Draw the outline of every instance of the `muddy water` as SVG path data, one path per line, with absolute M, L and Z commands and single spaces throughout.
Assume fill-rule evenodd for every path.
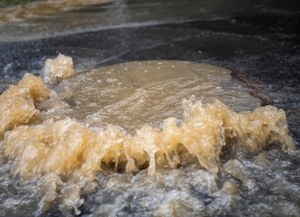
M 186 72 L 186 77 L 176 71 L 170 62 L 164 62 L 164 68 L 157 66 L 159 62 L 144 63 L 156 77 L 152 77 L 141 68 L 138 73 L 132 72 L 139 63 L 112 66 L 74 77 L 58 85 L 46 86 L 41 82 L 30 76 L 4 97 L 15 95 L 17 100 L 0 106 L 0 115 L 12 108 L 17 112 L 3 116 L 6 124 L 1 124 L 1 131 L 7 131 L 5 141 L 1 141 L 1 148 L 6 148 L 0 155 L 0 216 L 65 216 L 78 214 L 86 216 L 299 216 L 300 192 L 299 150 L 286 151 L 285 141 L 269 140 L 287 135 L 284 112 L 276 109 L 254 110 L 261 102 L 249 94 L 249 89 L 260 92 L 257 83 L 261 82 L 268 91 L 274 106 L 285 109 L 288 117 L 290 129 L 299 145 L 299 63 L 299 34 L 295 28 L 299 23 L 297 1 L 235 1 L 200 1 L 190 0 L 184 1 L 164 0 L 164 7 L 156 0 L 119 1 L 78 8 L 74 11 L 46 15 L 38 12 L 30 19 L 26 13 L 21 22 L 5 23 L 0 24 L 0 41 L 21 40 L 22 42 L 1 43 L 1 78 L 0 91 L 7 89 L 11 80 L 17 83 L 24 71 L 38 72 L 46 58 L 64 52 L 78 57 L 76 63 L 80 70 L 92 69 L 105 63 L 109 64 L 134 60 L 161 59 L 192 60 L 227 67 L 255 81 L 245 85 L 231 78 L 228 70 L 211 66 L 177 62 L 178 67 Z M 194 142 L 203 139 L 206 134 L 196 133 L 188 137 L 186 132 L 192 133 L 201 126 L 214 136 L 205 139 L 212 149 L 205 151 L 192 147 Z M 137 143 L 159 150 L 150 162 L 151 148 L 145 154 Z M 45 39 L 41 38 L 85 31 L 89 32 Z M 242 128 L 228 130 L 232 122 L 223 122 L 226 118 Z M 208 69 L 213 72 L 197 72 L 191 66 Z M 115 147 L 103 155 L 103 144 Z M 226 106 L 210 98 L 212 94 L 222 101 Z M 42 91 L 35 92 L 30 83 Z M 236 113 L 250 109 L 251 113 Z M 149 162 L 153 165 L 154 170 L 149 170 Z M 170 141 L 184 143 L 177 146 Z M 114 67 L 119 72 L 108 72 Z M 163 70 L 166 76 L 155 72 Z M 50 95 L 49 102 L 42 97 Z M 198 20 L 194 22 L 183 23 L 188 20 Z M 208 169 L 207 165 L 218 165 Z M 166 66 L 172 69 L 168 74 Z M 251 152 L 251 145 L 257 145 Z M 151 176 L 148 171 L 156 171 Z M 22 41 L 35 38 L 39 40 Z M 167 137 L 171 131 L 173 137 Z M 150 139 L 151 143 L 144 145 Z
M 197 64 L 189 62 L 177 61 L 141 61 L 121 64 L 95 69 L 87 74 L 83 73 L 73 78 L 67 80 L 58 85 L 55 89 L 58 93 L 60 98 L 64 99 L 71 106 L 71 110 L 65 112 L 69 116 L 74 117 L 80 120 L 90 120 L 92 124 L 103 123 L 119 125 L 131 132 L 147 123 L 157 127 L 165 119 L 169 117 L 175 117 L 182 118 L 182 100 L 193 95 L 198 99 L 203 99 L 204 102 L 214 98 L 219 98 L 226 104 L 230 106 L 236 111 L 244 111 L 258 107 L 261 103 L 260 100 L 252 96 L 248 88 L 240 82 L 232 80 L 230 71 L 222 68 L 206 64 Z
M 188 216 L 247 215 L 254 212 L 258 215 L 298 216 L 299 210 L 299 164 L 298 151 L 292 151 L 293 145 L 289 136 L 284 112 L 271 106 L 259 108 L 260 100 L 250 95 L 249 90 L 244 84 L 233 79 L 229 70 L 211 65 L 171 61 L 142 61 L 115 65 L 97 69 L 71 77 L 57 85 L 47 86 L 39 79 L 27 74 L 17 86 L 12 87 L 1 96 L 1 108 L 20 109 L 11 114 L 7 109 L 2 110 L 1 116 L 5 122 L 3 131 L 7 131 L 1 144 L 1 215 L 18 216 L 22 215 L 53 216 L 79 215 L 86 216 Z M 27 106 L 14 104 L 14 100 L 19 101 L 23 99 Z M 13 114 L 19 115 L 15 118 L 8 118 Z M 26 119 L 21 113 L 27 114 Z

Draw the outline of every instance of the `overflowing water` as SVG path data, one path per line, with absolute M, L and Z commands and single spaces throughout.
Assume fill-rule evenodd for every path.
M 4 92 L 0 97 L 0 216 L 217 216 L 300 216 L 300 184 L 299 120 L 299 34 L 296 29 L 299 24 L 299 2 L 292 0 L 283 1 L 271 0 L 229 0 L 187 0 L 183 1 L 161 0 L 112 0 L 64 1 L 48 0 L 33 2 L 29 4 L 0 9 L 0 93 Z M 59 52 L 74 56 L 75 70 L 72 59 L 61 55 L 54 61 L 46 58 L 56 56 Z
M 1 215 L 17 216 L 22 215 L 37 215 L 130 216 L 200 216 L 228 214 L 234 212 L 242 216 L 253 210 L 260 215 L 269 215 L 275 212 L 281 215 L 297 216 L 299 212 L 299 161 L 292 140 L 289 135 L 284 111 L 271 106 L 259 107 L 260 100 L 250 95 L 246 85 L 232 78 L 229 70 L 211 65 L 177 61 L 147 61 L 126 63 L 104 67 L 67 78 L 58 73 L 59 69 L 69 73 L 72 64 L 67 57 L 59 56 L 58 61 L 48 61 L 44 68 L 45 80 L 53 84 L 46 86 L 41 79 L 28 73 L 16 86 L 12 86 L 1 95 L 1 159 Z M 49 76 L 60 78 L 49 81 Z
M 142 126 L 147 123 L 157 126 L 165 119 L 169 117 L 176 117 L 180 118 L 182 115 L 182 100 L 193 95 L 199 100 L 207 101 L 208 99 L 217 98 L 221 99 L 225 104 L 230 105 L 235 111 L 243 111 L 256 108 L 260 105 L 260 100 L 250 95 L 248 87 L 242 83 L 232 79 L 229 70 L 206 64 L 197 64 L 189 62 L 177 61 L 142 61 L 136 62 L 126 63 L 95 69 L 87 74 L 83 73 L 73 78 L 67 80 L 58 85 L 55 89 L 61 98 L 73 105 L 71 110 L 65 112 L 70 116 L 80 119 L 93 118 L 99 118 L 98 123 L 106 123 L 119 125 L 128 130 L 134 130 Z

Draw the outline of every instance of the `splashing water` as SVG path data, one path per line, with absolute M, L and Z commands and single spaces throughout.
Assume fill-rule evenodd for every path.
M 121 64 L 96 69 L 90 72 L 76 75 L 56 85 L 48 86 L 43 83 L 42 79 L 27 73 L 18 84 L 11 87 L 0 96 L 1 148 L 1 152 L 13 166 L 12 173 L 19 176 L 23 182 L 40 180 L 44 194 L 39 203 L 39 214 L 47 211 L 53 202 L 60 198 L 60 210 L 74 209 L 75 214 L 80 214 L 79 208 L 83 203 L 82 192 L 91 192 L 100 187 L 96 179 L 99 174 L 114 171 L 124 173 L 135 173 L 146 168 L 148 175 L 154 176 L 159 168 L 171 168 L 177 170 L 184 164 L 184 156 L 195 157 L 195 161 L 212 174 L 217 175 L 223 150 L 229 147 L 241 147 L 250 152 L 259 151 L 274 143 L 279 143 L 284 151 L 290 151 L 294 149 L 293 141 L 289 135 L 285 113 L 272 106 L 258 107 L 259 101 L 246 92 L 246 87 L 231 78 L 230 71 L 210 65 L 170 61 L 147 61 Z M 222 187 L 225 192 L 238 192 L 232 183 L 228 182 Z M 231 172 L 232 165 L 228 164 L 226 168 Z M 252 112 L 246 111 L 249 107 L 255 108 Z M 219 100 L 231 105 L 231 109 Z M 73 65 L 67 64 L 66 71 Z M 59 64 L 53 60 L 52 64 Z

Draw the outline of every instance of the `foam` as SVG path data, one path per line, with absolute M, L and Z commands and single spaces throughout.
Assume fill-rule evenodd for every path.
M 235 112 L 215 97 L 208 100 L 197 100 L 195 96 L 183 100 L 180 115 L 165 117 L 168 113 L 161 116 L 155 116 L 161 123 L 157 125 L 145 121 L 143 125 L 137 124 L 135 130 L 128 130 L 117 124 L 107 122 L 106 125 L 97 124 L 91 125 L 90 118 L 74 118 L 71 114 L 79 114 L 70 107 L 71 112 L 57 117 L 55 112 L 62 112 L 67 106 L 57 107 L 52 105 L 61 105 L 67 94 L 76 99 L 76 95 L 72 91 L 72 86 L 67 85 L 73 78 L 59 84 L 68 88 L 70 93 L 56 89 L 56 93 L 44 84 L 40 78 L 27 73 L 18 84 L 11 87 L 0 96 L 0 119 L 1 127 L 0 134 L 3 138 L 1 145 L 1 151 L 13 165 L 13 173 L 20 176 L 22 181 L 40 180 L 44 183 L 45 197 L 39 202 L 42 210 L 60 196 L 64 197 L 61 203 L 62 210 L 73 208 L 78 215 L 78 207 L 84 202 L 80 197 L 80 191 L 97 187 L 99 184 L 91 185 L 96 179 L 97 174 L 110 171 L 134 173 L 147 168 L 148 175 L 154 175 L 158 168 L 166 168 L 175 169 L 180 166 L 182 154 L 188 154 L 194 156 L 202 167 L 213 174 L 217 175 L 220 160 L 224 147 L 240 146 L 250 151 L 260 151 L 274 143 L 279 143 L 284 151 L 294 150 L 294 145 L 292 139 L 289 135 L 285 112 L 272 106 L 259 107 L 251 111 Z M 139 88 L 143 87 L 145 91 L 150 91 L 144 85 L 148 79 L 141 77 L 134 84 Z M 166 79 L 165 82 L 170 82 L 168 75 L 163 74 L 164 78 L 153 75 L 152 79 L 159 81 Z M 178 63 L 176 78 L 181 72 L 180 67 L 186 67 L 186 63 Z M 211 79 L 218 85 L 213 74 L 208 73 L 206 78 Z M 68 183 L 57 194 L 57 187 L 63 183 Z M 154 82 L 150 88 L 158 89 L 163 87 Z M 228 79 L 228 73 L 224 70 L 221 74 L 214 68 L 216 72 Z M 203 78 L 204 84 L 208 85 L 210 94 L 212 90 L 211 84 Z M 126 71 L 133 65 L 143 65 L 143 63 L 127 64 Z M 164 63 L 163 69 L 173 68 L 170 64 Z M 153 68 L 156 64 L 147 62 L 147 67 Z M 189 74 L 192 80 L 196 80 L 195 74 Z M 183 81 L 177 79 L 175 85 L 179 84 Z M 116 102 L 124 106 L 124 101 Z M 197 65 L 202 69 L 208 66 Z M 95 122 L 100 120 L 92 116 Z M 90 79 L 86 73 L 85 79 Z M 221 77 L 215 77 L 221 82 Z M 92 79 L 95 83 L 98 79 Z M 117 78 L 112 82 L 118 82 Z M 195 90 L 194 85 L 191 90 Z

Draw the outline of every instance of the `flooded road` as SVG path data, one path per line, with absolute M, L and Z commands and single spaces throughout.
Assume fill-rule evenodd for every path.
M 297 1 L 290 0 L 286 3 L 287 7 L 281 7 L 281 3 L 257 0 L 249 2 L 248 0 L 231 0 L 225 3 L 221 0 L 216 0 L 212 1 L 206 0 L 197 1 L 193 0 L 178 1 L 166 0 L 162 2 L 159 0 L 154 0 L 150 2 L 145 0 L 133 0 L 129 1 L 121 0 L 102 0 L 74 1 L 66 0 L 62 1 L 52 0 L 48 0 L 44 2 L 37 1 L 24 6 L 17 6 L 5 9 L 0 9 L 0 41 L 16 41 L 35 39 L 85 32 L 119 28 L 150 26 L 162 24 L 183 23 L 189 21 L 213 21 L 227 19 L 230 17 L 244 15 L 250 12 L 252 15 L 269 14 L 287 15 L 291 13 L 297 13 Z
M 225 4 L 219 1 L 190 1 L 173 2 L 119 1 L 89 6 L 55 14 L 37 16 L 17 22 L 0 24 L 0 84 L 1 92 L 21 80 L 26 71 L 43 77 L 42 69 L 46 59 L 62 53 L 73 57 L 75 70 L 78 75 L 48 87 L 57 92 L 43 103 L 30 103 L 26 97 L 24 102 L 33 107 L 32 114 L 40 114 L 39 119 L 35 119 L 7 133 L 1 144 L 0 167 L 0 216 L 13 216 L 190 216 L 298 216 L 300 212 L 299 158 L 300 122 L 299 34 L 296 29 L 300 22 L 298 1 L 265 1 L 261 2 L 233 1 Z M 269 143 L 252 132 L 242 129 L 250 140 L 238 140 L 234 142 L 225 136 L 225 146 L 208 153 L 219 153 L 218 172 L 207 166 L 204 152 L 193 152 L 182 144 L 193 144 L 158 135 L 163 132 L 164 126 L 172 126 L 182 139 L 185 135 L 190 106 L 201 109 L 197 101 L 201 99 L 203 108 L 225 108 L 217 104 L 210 105 L 216 97 L 236 113 L 228 113 L 217 110 L 217 114 L 239 114 L 243 111 L 253 111 L 262 105 L 269 104 L 285 111 L 290 134 L 293 138 L 296 150 L 286 151 L 283 140 Z M 167 141 L 169 153 L 163 156 L 159 150 L 153 159 L 152 151 L 139 152 L 141 146 L 136 146 L 126 155 L 119 144 L 126 140 L 127 147 L 136 143 L 127 143 L 140 139 L 138 143 L 147 143 L 145 137 L 155 139 L 145 147 L 150 147 L 159 139 Z M 116 147 L 105 155 L 93 145 L 95 141 L 85 140 L 90 134 L 99 133 L 101 147 L 111 146 Z M 62 139 L 60 130 L 49 131 L 50 127 L 57 128 L 71 126 L 64 132 L 68 139 Z M 84 154 L 76 155 L 77 147 L 87 147 L 79 141 L 89 141 L 90 148 L 82 148 Z M 260 150 L 249 150 L 247 144 L 257 144 L 257 141 L 263 141 Z M 163 121 L 171 117 L 176 117 L 174 126 Z M 251 123 L 256 126 L 259 115 L 252 115 Z M 181 144 L 175 148 L 170 144 L 171 139 Z M 280 124 L 274 124 L 282 130 L 287 128 Z M 195 133 L 195 138 L 209 134 Z M 203 121 L 212 127 L 215 122 Z M 84 137 L 75 137 L 82 132 L 86 133 Z M 155 162 L 155 174 L 153 168 L 149 162 Z M 32 158 L 36 162 L 34 167 L 30 163 Z M 226 121 L 220 125 L 226 129 Z M 28 147 L 37 147 L 36 152 Z M 23 151 L 21 147 L 27 147 L 27 152 Z M 91 174 L 87 168 L 94 168 Z M 265 114 L 259 110 L 257 114 Z

